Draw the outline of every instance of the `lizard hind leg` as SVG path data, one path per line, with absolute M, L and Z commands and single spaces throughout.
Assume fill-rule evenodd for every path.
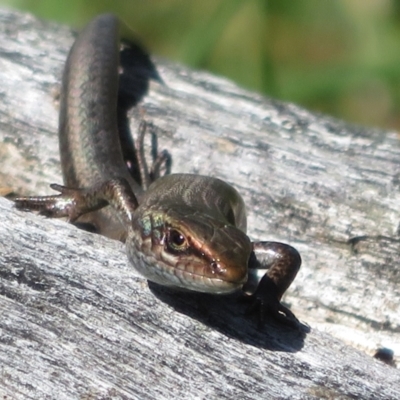
M 162 176 L 170 174 L 171 168 L 171 157 L 168 151 L 164 150 L 158 153 L 158 143 L 156 129 L 154 125 L 143 120 L 140 124 L 135 148 L 136 154 L 137 164 L 140 175 L 143 190 L 147 190 L 151 183 Z M 144 151 L 144 139 L 147 133 L 151 133 L 151 151 L 152 165 L 149 171 Z

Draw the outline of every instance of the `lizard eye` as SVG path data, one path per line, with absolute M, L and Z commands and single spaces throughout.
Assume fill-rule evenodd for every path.
M 166 243 L 168 249 L 172 251 L 182 251 L 186 250 L 188 246 L 188 242 L 186 238 L 182 233 L 175 229 L 169 229 L 167 234 Z

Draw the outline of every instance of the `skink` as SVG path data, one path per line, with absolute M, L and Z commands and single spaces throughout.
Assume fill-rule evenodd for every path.
M 292 282 L 300 268 L 301 260 L 299 253 L 291 246 L 275 242 L 251 242 L 246 233 L 245 205 L 240 195 L 232 186 L 217 178 L 190 174 L 173 174 L 160 177 L 148 186 L 142 183 L 150 181 L 141 149 L 136 150 L 142 173 L 141 185 L 133 179 L 123 158 L 117 125 L 117 104 L 119 69 L 119 21 L 114 15 L 106 14 L 93 19 L 76 39 L 67 60 L 63 78 L 60 113 L 59 134 L 61 161 L 65 186 L 52 185 L 60 194 L 55 196 L 33 197 L 21 197 L 14 199 L 17 208 L 34 210 L 51 217 L 67 217 L 71 222 L 84 219 L 95 225 L 98 232 L 114 238 L 124 238 L 130 264 L 149 280 L 162 285 L 208 293 L 225 294 L 240 290 L 248 294 L 253 302 L 251 308 L 259 311 L 262 321 L 267 311 L 282 321 L 293 325 L 299 323 L 292 312 L 280 303 L 281 297 Z M 119 218 L 101 209 L 110 204 Z M 141 136 L 145 131 L 145 125 L 141 126 Z

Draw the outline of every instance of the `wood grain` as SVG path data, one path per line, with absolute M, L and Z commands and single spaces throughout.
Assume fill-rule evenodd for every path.
M 310 333 L 294 331 L 270 321 L 258 332 L 254 319 L 243 316 L 245 308 L 235 297 L 217 297 L 167 291 L 147 284 L 127 263 L 122 244 L 79 230 L 61 221 L 55 221 L 14 210 L 8 200 L 0 198 L 0 366 L 0 394 L 10 399 L 140 399 L 211 398 L 272 399 L 337 398 L 396 399 L 400 390 L 400 371 L 372 358 L 376 349 L 385 347 L 394 352 L 394 359 L 399 363 L 400 345 L 400 259 L 399 215 L 400 193 L 400 141 L 397 133 L 350 125 L 327 116 L 313 114 L 295 105 L 272 100 L 244 90 L 224 79 L 155 58 L 156 67 L 164 83 L 152 82 L 148 95 L 131 113 L 131 128 L 134 133 L 141 117 L 157 126 L 159 147 L 169 149 L 173 159 L 173 172 L 201 173 L 218 177 L 232 183 L 245 198 L 249 217 L 249 235 L 255 239 L 284 241 L 300 250 L 304 265 L 284 300 L 298 317 L 312 327 Z M 57 137 L 57 97 L 62 67 L 74 37 L 67 28 L 3 9 L 0 14 L 0 188 L 10 188 L 19 193 L 49 194 L 48 183 L 61 182 Z

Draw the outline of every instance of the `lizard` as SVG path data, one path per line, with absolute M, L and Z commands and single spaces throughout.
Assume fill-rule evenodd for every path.
M 281 303 L 281 298 L 299 272 L 301 257 L 297 250 L 288 244 L 266 241 L 252 242 L 246 233 L 246 211 L 243 199 L 233 186 L 215 177 L 182 173 L 161 175 L 162 156 L 149 173 L 143 151 L 143 137 L 146 131 L 146 123 L 141 124 L 135 157 L 140 171 L 140 182 L 133 178 L 124 159 L 118 132 L 117 115 L 117 102 L 119 77 L 120 21 L 112 13 L 95 17 L 81 32 L 72 46 L 65 65 L 61 93 L 59 123 L 59 137 L 61 164 L 65 186 L 54 184 L 50 186 L 61 194 L 50 196 L 14 197 L 16 209 L 35 210 L 49 217 L 66 217 L 71 222 L 84 220 L 94 225 L 98 233 L 125 241 L 129 263 L 143 276 L 154 283 L 179 289 L 222 295 L 242 290 L 251 301 L 249 311 L 258 311 L 261 324 L 270 312 L 275 318 L 289 325 L 298 326 L 299 322 L 293 313 Z M 114 214 L 103 210 L 112 207 Z

